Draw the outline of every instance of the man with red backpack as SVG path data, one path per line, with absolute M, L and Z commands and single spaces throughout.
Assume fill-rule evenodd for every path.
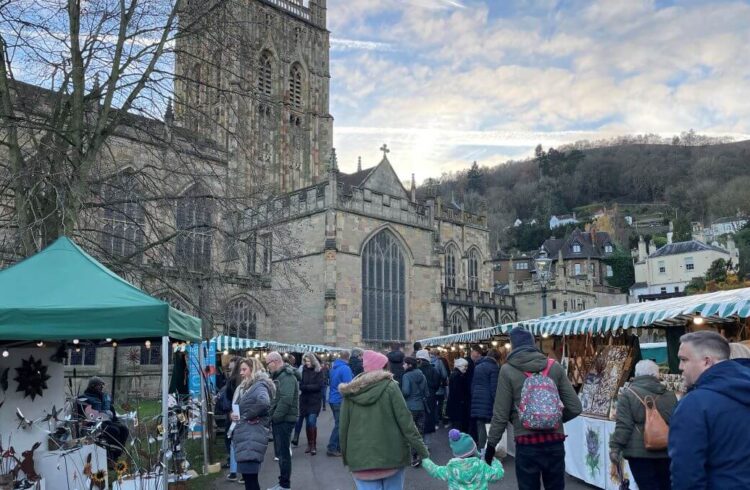
M 519 490 L 538 490 L 542 480 L 545 490 L 559 490 L 565 487 L 565 459 L 563 423 L 573 419 L 581 413 L 582 406 L 563 368 L 536 348 L 533 334 L 520 327 L 515 327 L 510 334 L 512 351 L 499 373 L 490 431 L 488 435 L 485 460 L 491 465 L 495 450 L 509 422 L 513 424 L 516 448 L 515 465 Z

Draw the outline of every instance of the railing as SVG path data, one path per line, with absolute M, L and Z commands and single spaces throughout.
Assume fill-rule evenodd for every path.
M 448 303 L 492 307 L 512 307 L 512 296 L 499 295 L 486 291 L 472 291 L 460 288 L 455 289 L 449 288 L 442 288 L 441 296 L 441 300 Z
M 284 10 L 305 20 L 310 21 L 311 17 L 310 11 L 308 8 L 293 2 L 289 0 L 263 0 L 264 2 L 272 5 Z

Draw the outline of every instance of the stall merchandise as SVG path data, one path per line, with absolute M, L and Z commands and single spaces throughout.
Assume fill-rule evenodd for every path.
M 191 341 L 201 340 L 201 320 L 173 309 L 166 303 L 148 295 L 107 269 L 66 237 L 62 237 L 43 251 L 0 272 L 0 340 L 3 351 L 0 363 L 0 386 L 5 386 L 5 373 L 10 372 L 9 389 L 4 390 L 5 400 L 0 406 L 0 429 L 3 437 L 12 436 L 16 451 L 28 451 L 38 443 L 34 460 L 60 456 L 48 449 L 47 434 L 51 432 L 53 417 L 49 414 L 65 404 L 63 366 L 65 346 L 76 346 L 88 341 L 102 341 L 107 344 L 145 339 L 160 340 L 162 345 L 162 413 L 167 418 L 167 391 L 170 338 Z M 96 457 L 84 474 L 95 487 L 102 478 L 107 481 L 105 456 L 102 467 L 96 468 Z M 163 438 L 160 455 L 166 468 L 169 459 L 168 438 Z M 102 420 L 98 418 L 92 421 L 95 434 L 102 424 Z M 55 480 L 56 488 L 68 488 L 69 479 L 63 487 L 59 477 Z M 59 346 L 50 349 L 45 342 L 58 342 Z M 75 488 L 85 483 L 79 479 L 69 488 Z M 41 468 L 38 475 L 49 481 Z M 166 472 L 160 475 L 166 485 Z

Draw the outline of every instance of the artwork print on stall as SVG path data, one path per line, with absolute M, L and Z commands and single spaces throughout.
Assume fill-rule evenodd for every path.
M 13 379 L 18 382 L 17 392 L 24 392 L 24 397 L 29 397 L 34 401 L 37 396 L 43 396 L 43 390 L 48 389 L 47 382 L 51 377 L 47 372 L 47 366 L 42 366 L 42 360 L 36 360 L 31 355 L 28 360 L 22 359 L 22 366 L 15 369 L 18 375 Z

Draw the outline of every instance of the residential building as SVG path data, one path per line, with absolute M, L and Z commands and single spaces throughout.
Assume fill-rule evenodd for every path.
M 549 221 L 549 228 L 553 229 L 564 226 L 570 224 L 578 224 L 579 222 L 576 217 L 576 213 L 573 213 L 569 215 L 559 215 L 561 216 L 552 215 Z

